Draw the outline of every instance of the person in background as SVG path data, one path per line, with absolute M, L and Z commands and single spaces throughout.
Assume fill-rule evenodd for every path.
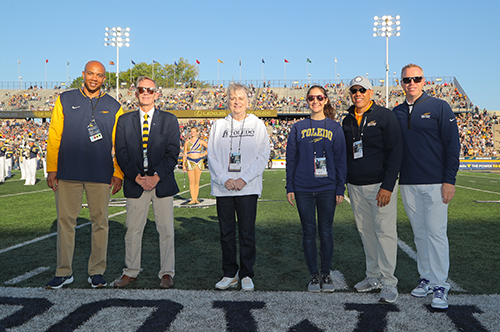
M 184 143 L 183 162 L 183 171 L 188 173 L 189 182 L 191 199 L 188 204 L 199 204 L 198 197 L 201 172 L 205 167 L 203 157 L 207 155 L 207 151 L 203 152 L 202 150 L 208 148 L 207 142 L 203 140 L 199 137 L 199 131 L 197 127 L 192 127 L 190 130 L 190 138 Z
M 344 135 L 340 124 L 334 120 L 335 112 L 323 87 L 315 85 L 308 90 L 306 99 L 311 112 L 309 117 L 294 124 L 290 132 L 287 145 L 286 184 L 287 200 L 292 206 L 296 203 L 302 226 L 303 234 L 303 248 L 310 277 L 308 288 L 309 292 L 334 292 L 334 287 L 330 275 L 334 247 L 332 227 L 336 205 L 340 204 L 343 200 L 344 196 L 346 176 L 346 152 Z M 318 270 L 316 236 L 317 229 L 320 240 L 321 271 Z

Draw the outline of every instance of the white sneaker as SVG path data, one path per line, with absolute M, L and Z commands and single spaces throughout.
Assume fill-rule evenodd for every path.
M 445 310 L 443 309 L 448 309 L 448 306 L 447 293 L 444 287 L 434 287 L 433 292 L 434 293 L 432 302 L 431 303 L 431 307 L 435 309 L 440 309 Z
M 395 303 L 398 297 L 398 292 L 396 287 L 394 286 L 384 285 L 379 295 L 379 302 L 386 303 Z
M 357 291 L 358 292 L 368 292 L 375 289 L 380 289 L 382 288 L 382 284 L 380 280 L 378 278 L 374 278 L 366 277 L 365 279 L 355 285 L 354 287 Z
M 238 274 L 236 274 L 235 277 L 223 277 L 215 286 L 215 288 L 219 289 L 224 290 L 230 287 L 237 287 L 239 279 Z
M 244 291 L 253 291 L 254 289 L 254 285 L 252 279 L 249 277 L 244 277 L 241 281 L 241 290 Z
M 429 287 L 430 281 L 424 278 L 422 279 L 420 279 L 419 284 L 416 288 L 412 290 L 411 294 L 412 296 L 422 298 L 420 297 L 425 297 L 433 292 L 431 288 Z

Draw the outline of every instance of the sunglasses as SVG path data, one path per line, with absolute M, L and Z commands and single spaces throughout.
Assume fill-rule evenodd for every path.
M 319 102 L 320 100 L 320 102 L 326 99 L 327 97 L 323 95 L 309 95 L 308 97 L 307 95 L 307 100 L 311 102 L 314 101 L 315 97 Z
M 414 83 L 420 83 L 423 79 L 423 77 L 404 77 L 406 78 L 402 78 L 402 82 L 405 84 L 410 84 L 410 83 L 413 79 Z
M 156 92 L 156 89 L 155 88 L 147 87 L 138 87 L 137 90 L 140 93 L 138 94 L 142 94 L 146 92 L 149 94 L 152 94 Z
M 362 87 L 358 89 L 354 88 L 350 88 L 350 93 L 354 95 L 355 94 L 359 91 L 362 94 L 366 93 L 367 89 L 363 87 Z

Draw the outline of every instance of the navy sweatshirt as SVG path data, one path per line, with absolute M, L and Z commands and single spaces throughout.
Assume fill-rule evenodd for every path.
M 286 192 L 317 192 L 321 191 L 334 190 L 337 195 L 344 195 L 346 176 L 346 162 L 345 141 L 343 132 L 339 123 L 329 118 L 322 120 L 313 120 L 307 118 L 294 124 L 291 130 L 288 138 L 286 156 Z M 314 150 L 317 158 L 326 157 L 328 177 L 315 177 Z

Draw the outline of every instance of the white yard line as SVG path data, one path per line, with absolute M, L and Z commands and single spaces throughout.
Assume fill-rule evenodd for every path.
M 50 269 L 49 267 L 40 267 L 26 273 L 22 275 L 9 280 L 4 283 L 7 285 L 13 285 L 28 279 L 32 277 L 40 274 Z
M 4 197 L 8 197 L 20 195 L 30 194 L 34 193 L 38 193 L 47 191 L 51 191 L 53 190 L 49 188 L 47 189 L 42 190 L 27 192 L 19 193 L 3 195 L 0 195 L 0 198 Z
M 497 192 L 485 190 L 481 189 L 473 188 L 457 185 L 456 186 L 456 187 L 466 189 L 478 191 L 488 193 L 496 194 L 500 195 L 500 192 Z
M 23 247 L 30 244 L 38 242 L 57 235 L 57 232 L 53 233 L 51 233 L 34 239 L 23 242 L 7 248 L 1 249 L 0 250 L 0 254 L 16 249 Z M 108 219 L 126 213 L 126 210 L 124 210 L 111 215 L 109 215 Z M 91 225 L 91 221 L 86 223 L 82 224 L 75 227 L 76 230 L 85 226 Z M 27 193 L 23 193 L 8 195 L 0 196 L 1 197 L 19 195 L 23 194 L 36 193 L 34 192 L 29 192 Z M 181 192 L 177 194 L 180 195 L 189 192 L 189 190 L 188 190 Z M 201 188 L 211 184 L 209 183 L 202 186 L 199 187 Z M 51 189 L 45 189 L 47 190 L 37 191 L 40 192 L 49 190 L 53 190 Z

